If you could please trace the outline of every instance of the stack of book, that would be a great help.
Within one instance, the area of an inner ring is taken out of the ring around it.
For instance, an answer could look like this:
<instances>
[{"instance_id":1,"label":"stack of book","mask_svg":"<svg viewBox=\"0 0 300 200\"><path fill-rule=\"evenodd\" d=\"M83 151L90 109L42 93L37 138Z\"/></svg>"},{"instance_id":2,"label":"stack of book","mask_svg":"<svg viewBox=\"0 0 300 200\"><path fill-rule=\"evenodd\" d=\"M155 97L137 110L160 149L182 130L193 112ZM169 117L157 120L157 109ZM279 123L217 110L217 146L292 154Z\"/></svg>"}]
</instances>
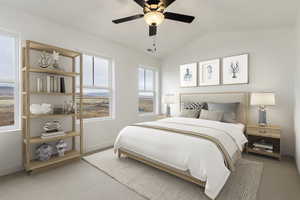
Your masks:
<instances>
[{"instance_id":1,"label":"stack of book","mask_svg":"<svg viewBox=\"0 0 300 200\"><path fill-rule=\"evenodd\" d=\"M44 139L56 137L64 136L67 134L63 131L58 131L56 132L46 132L41 134L41 138Z\"/></svg>"},{"instance_id":2,"label":"stack of book","mask_svg":"<svg viewBox=\"0 0 300 200\"><path fill-rule=\"evenodd\" d=\"M269 152L273 152L273 145L268 143L256 142L254 143L253 144L253 149L255 150L259 150Z\"/></svg>"}]
</instances>

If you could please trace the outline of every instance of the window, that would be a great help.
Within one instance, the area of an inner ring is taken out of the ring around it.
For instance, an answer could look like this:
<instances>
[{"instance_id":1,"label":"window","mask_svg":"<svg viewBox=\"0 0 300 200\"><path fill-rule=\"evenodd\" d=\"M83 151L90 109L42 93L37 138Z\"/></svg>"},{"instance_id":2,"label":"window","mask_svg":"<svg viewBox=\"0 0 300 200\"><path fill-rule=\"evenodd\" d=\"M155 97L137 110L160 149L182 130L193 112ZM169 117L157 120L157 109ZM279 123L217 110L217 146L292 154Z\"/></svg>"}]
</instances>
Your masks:
<instances>
[{"instance_id":1,"label":"window","mask_svg":"<svg viewBox=\"0 0 300 200\"><path fill-rule=\"evenodd\" d=\"M19 96L18 98L19 92L18 83L19 75L18 77L19 59L19 51L18 53L19 48L18 37L4 32L0 31L0 130L4 130L15 129L19 128Z\"/></svg>"},{"instance_id":2,"label":"window","mask_svg":"<svg viewBox=\"0 0 300 200\"><path fill-rule=\"evenodd\" d=\"M142 67L141 66L138 70L139 78L139 113L141 114L152 113L156 113L156 107L157 109L156 101L157 103L156 97L157 99L156 84L157 86L156 81L157 74L156 70L151 69Z\"/></svg>"},{"instance_id":3,"label":"window","mask_svg":"<svg viewBox=\"0 0 300 200\"><path fill-rule=\"evenodd\" d=\"M83 55L83 115L84 118L105 118L112 117L112 60L100 57L87 55Z\"/></svg>"}]
</instances>

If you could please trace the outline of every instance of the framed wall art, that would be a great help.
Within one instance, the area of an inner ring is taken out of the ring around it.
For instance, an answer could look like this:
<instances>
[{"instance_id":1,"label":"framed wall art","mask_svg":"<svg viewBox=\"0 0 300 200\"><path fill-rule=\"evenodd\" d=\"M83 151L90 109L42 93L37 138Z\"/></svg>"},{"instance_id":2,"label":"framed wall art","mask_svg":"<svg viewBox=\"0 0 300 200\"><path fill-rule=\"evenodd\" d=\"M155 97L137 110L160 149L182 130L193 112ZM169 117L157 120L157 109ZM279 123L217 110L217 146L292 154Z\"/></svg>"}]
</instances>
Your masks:
<instances>
[{"instance_id":1,"label":"framed wall art","mask_svg":"<svg viewBox=\"0 0 300 200\"><path fill-rule=\"evenodd\" d=\"M248 54L244 54L242 55L234 56L223 58L223 83L224 85L229 84L245 84L249 83L248 72L249 74L248 63Z\"/></svg>"},{"instance_id":2,"label":"framed wall art","mask_svg":"<svg viewBox=\"0 0 300 200\"><path fill-rule=\"evenodd\" d=\"M192 63L190 64L181 65L180 67L180 87L196 87L197 85L197 63Z\"/></svg>"},{"instance_id":3,"label":"framed wall art","mask_svg":"<svg viewBox=\"0 0 300 200\"><path fill-rule=\"evenodd\" d=\"M199 86L207 86L220 85L220 59L213 59L215 60L210 60L202 62L199 62Z\"/></svg>"}]
</instances>

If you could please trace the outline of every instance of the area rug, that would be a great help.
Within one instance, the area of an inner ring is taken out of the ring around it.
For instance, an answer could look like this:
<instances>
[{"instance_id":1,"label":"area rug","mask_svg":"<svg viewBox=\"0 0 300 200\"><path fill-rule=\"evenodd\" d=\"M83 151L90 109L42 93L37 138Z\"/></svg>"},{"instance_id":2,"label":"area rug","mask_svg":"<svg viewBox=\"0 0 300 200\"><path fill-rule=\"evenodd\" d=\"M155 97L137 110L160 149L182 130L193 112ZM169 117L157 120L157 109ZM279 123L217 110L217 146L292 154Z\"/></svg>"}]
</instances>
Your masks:
<instances>
[{"instance_id":1,"label":"area rug","mask_svg":"<svg viewBox=\"0 0 300 200\"><path fill-rule=\"evenodd\" d=\"M114 154L112 149L111 149L88 156L84 157L84 159L93 166L105 173L120 183L147 199L154 200L210 200L204 193L204 189L198 186L156 169L134 160L127 158L118 159L118 157ZM256 195L259 187L263 169L263 164L258 162L250 161L242 158L237 165L237 170L231 174L231 175L223 189L217 198L217 200L256 200Z\"/></svg>"}]
</instances>

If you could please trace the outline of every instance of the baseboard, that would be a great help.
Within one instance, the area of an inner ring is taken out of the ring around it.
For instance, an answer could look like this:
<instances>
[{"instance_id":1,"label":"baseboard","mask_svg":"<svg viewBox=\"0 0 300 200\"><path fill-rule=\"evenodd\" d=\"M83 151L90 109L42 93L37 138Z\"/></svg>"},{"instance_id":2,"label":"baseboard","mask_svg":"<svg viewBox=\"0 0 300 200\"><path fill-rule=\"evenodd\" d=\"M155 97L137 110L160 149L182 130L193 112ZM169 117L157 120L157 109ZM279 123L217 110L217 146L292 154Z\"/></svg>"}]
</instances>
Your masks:
<instances>
[{"instance_id":1,"label":"baseboard","mask_svg":"<svg viewBox=\"0 0 300 200\"><path fill-rule=\"evenodd\" d=\"M21 166L17 165L19 166L13 166L8 168L2 169L0 169L0 176L4 176L16 173L24 170L24 168L25 167Z\"/></svg>"},{"instance_id":2,"label":"baseboard","mask_svg":"<svg viewBox=\"0 0 300 200\"><path fill-rule=\"evenodd\" d=\"M108 148L113 146L113 142L109 141L111 142L107 142L100 144L102 145L94 145L86 148L85 153L86 154L91 153L95 151L99 151L99 150Z\"/></svg>"}]
</instances>

